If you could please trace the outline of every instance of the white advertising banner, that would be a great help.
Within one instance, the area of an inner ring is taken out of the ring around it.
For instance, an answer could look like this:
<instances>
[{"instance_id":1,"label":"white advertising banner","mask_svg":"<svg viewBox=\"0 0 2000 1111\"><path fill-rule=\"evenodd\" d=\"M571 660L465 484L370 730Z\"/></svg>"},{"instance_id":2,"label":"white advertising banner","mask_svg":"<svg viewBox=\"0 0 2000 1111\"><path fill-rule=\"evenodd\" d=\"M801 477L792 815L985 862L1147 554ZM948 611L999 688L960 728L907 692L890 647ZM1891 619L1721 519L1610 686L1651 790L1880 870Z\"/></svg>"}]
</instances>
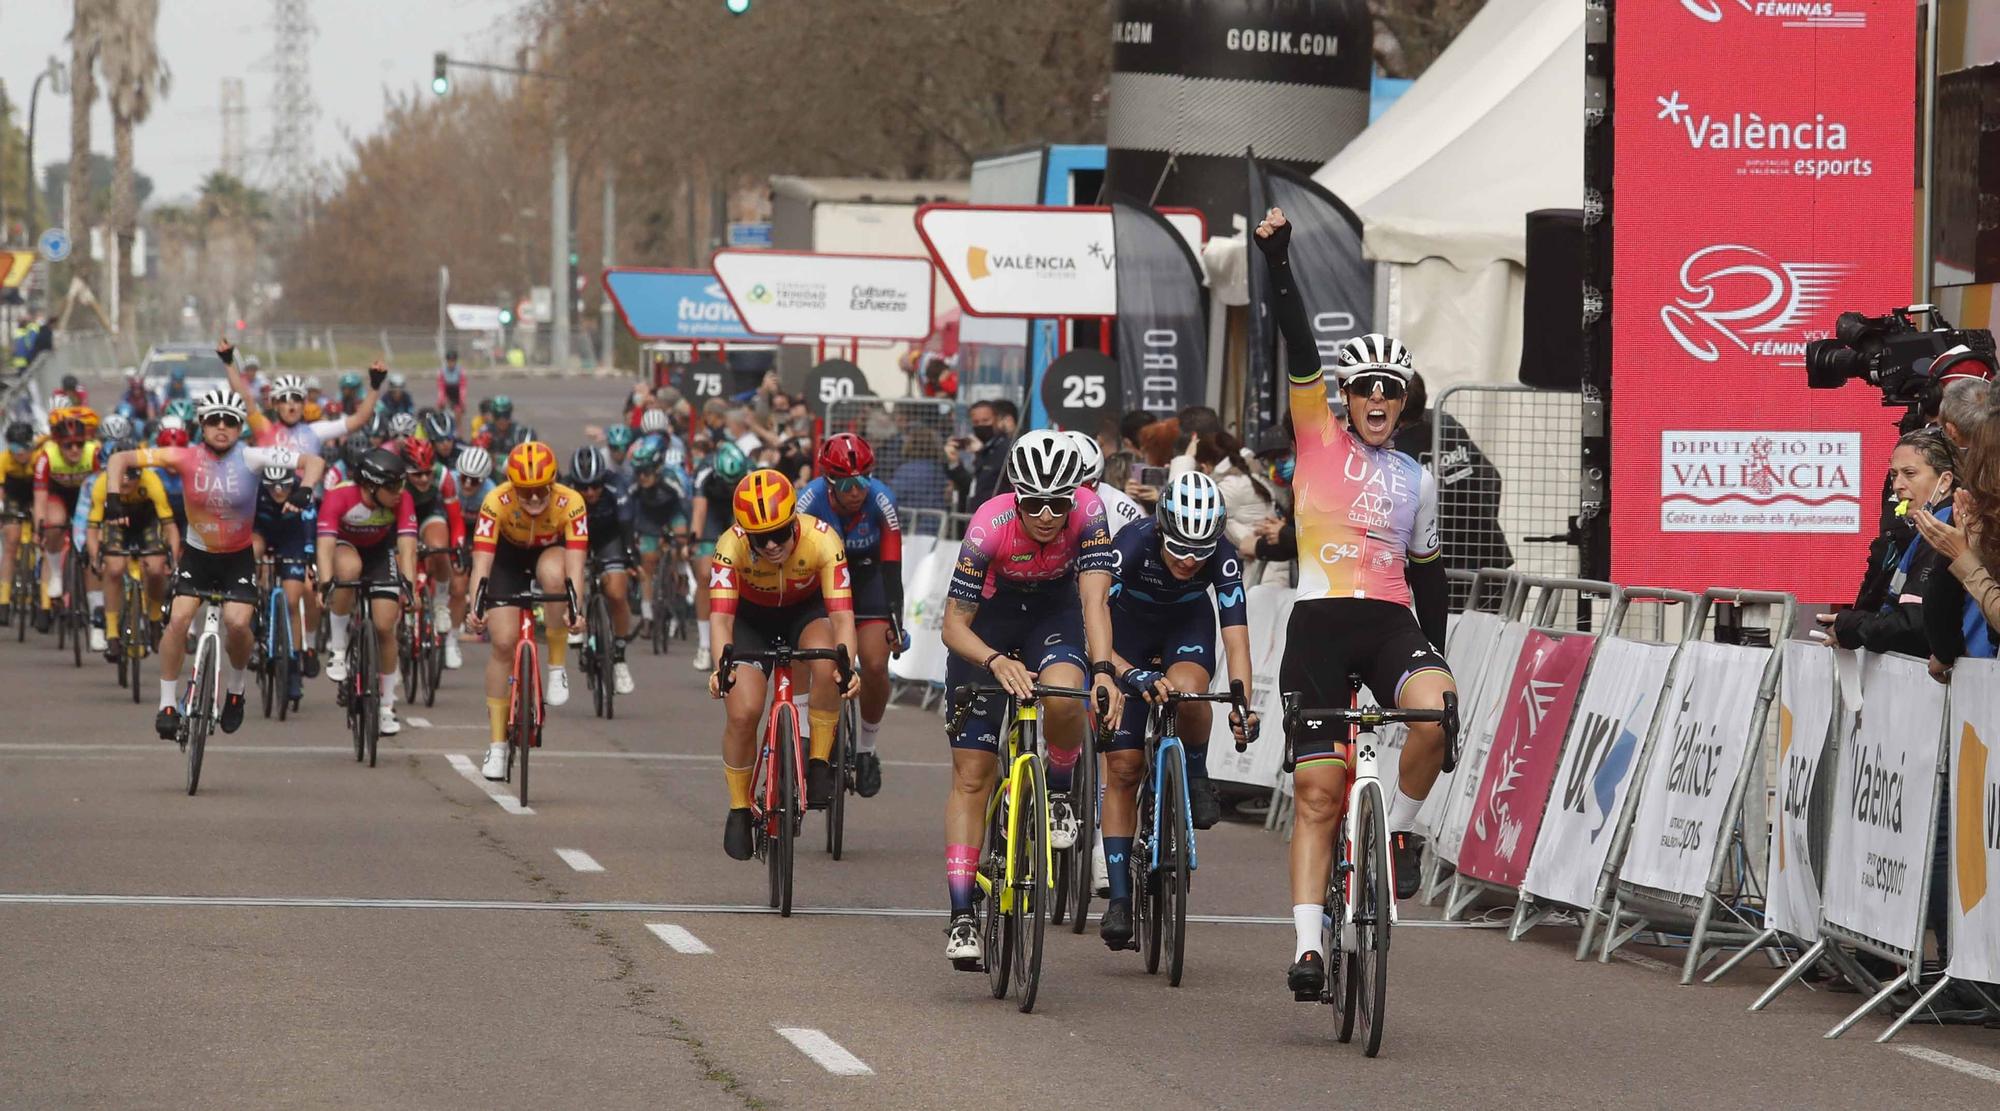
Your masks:
<instances>
[{"instance_id":1,"label":"white advertising banner","mask_svg":"<svg viewBox=\"0 0 2000 1111\"><path fill-rule=\"evenodd\" d=\"M724 248L714 254L711 266L745 326L762 335L922 341L932 332L935 271L928 257L850 255Z\"/></svg>"},{"instance_id":2,"label":"white advertising banner","mask_svg":"<svg viewBox=\"0 0 2000 1111\"><path fill-rule=\"evenodd\" d=\"M1990 659L1960 659L1955 666L1950 694L1951 717L1946 742L1951 756L1952 812L1951 819L1950 958L1947 972L1955 978L1988 983L2000 982L2000 755L1993 751L2000 738L2000 663Z\"/></svg>"},{"instance_id":3,"label":"white advertising banner","mask_svg":"<svg viewBox=\"0 0 2000 1111\"><path fill-rule=\"evenodd\" d=\"M1600 642L1573 715L1561 762L1523 884L1523 891L1539 898L1578 907L1593 905L1645 739L1653 723L1677 646L1607 638Z\"/></svg>"},{"instance_id":4,"label":"white advertising banner","mask_svg":"<svg viewBox=\"0 0 2000 1111\"><path fill-rule=\"evenodd\" d=\"M904 539L904 626L911 638L911 649L890 661L891 676L907 681L943 683L948 653L941 641L941 625L953 564L958 552L957 542L940 543L936 537L912 536Z\"/></svg>"},{"instance_id":5,"label":"white advertising banner","mask_svg":"<svg viewBox=\"0 0 2000 1111\"><path fill-rule=\"evenodd\" d=\"M1772 649L1697 641L1686 644L1675 677L1668 717L1640 780L1640 795L1628 849L1619 877L1624 882L1692 898L1704 895L1712 860L1731 832L1722 827L1729 800L1753 741L1749 734L1757 693Z\"/></svg>"},{"instance_id":6,"label":"white advertising banner","mask_svg":"<svg viewBox=\"0 0 2000 1111\"><path fill-rule=\"evenodd\" d=\"M446 307L448 318L453 328L464 331L496 331L502 328L501 310L498 306L449 303Z\"/></svg>"},{"instance_id":7,"label":"white advertising banner","mask_svg":"<svg viewBox=\"0 0 2000 1111\"><path fill-rule=\"evenodd\" d=\"M1462 740L1458 765L1447 793L1434 788L1430 799L1446 793L1433 844L1438 856L1455 867L1478 790L1484 774L1501 711L1506 701L1528 631L1527 622L1515 621L1505 624L1482 668L1477 690L1477 702L1461 714Z\"/></svg>"},{"instance_id":8,"label":"white advertising banner","mask_svg":"<svg viewBox=\"0 0 2000 1111\"><path fill-rule=\"evenodd\" d=\"M1246 590L1246 605L1253 669L1252 709L1261 716L1260 735L1241 753L1237 752L1228 724L1226 708L1218 704L1212 717L1208 764L1211 778L1268 788L1277 784L1281 775L1285 744L1282 707L1278 679L1286 641L1286 628L1296 596L1294 588L1277 585L1260 585ZM1227 668L1219 658L1214 691L1228 690Z\"/></svg>"},{"instance_id":9,"label":"white advertising banner","mask_svg":"<svg viewBox=\"0 0 2000 1111\"><path fill-rule=\"evenodd\" d=\"M1812 801L1824 755L1829 750L1840 705L1834 648L1794 639L1784 644L1777 763L1767 889L1766 925L1805 941L1817 941L1820 910L1820 881L1814 867L1810 839Z\"/></svg>"},{"instance_id":10,"label":"white advertising banner","mask_svg":"<svg viewBox=\"0 0 2000 1111\"><path fill-rule=\"evenodd\" d=\"M1470 729L1479 700L1486 662L1495 652L1504 624L1499 614L1483 611L1466 611L1451 616L1447 632L1446 659L1459 690L1462 738ZM1435 831L1443 819L1457 773L1455 770L1438 776L1419 813L1417 829ZM1396 787L1385 768L1384 777L1385 794ZM1406 727L1396 726L1393 730L1398 736L1396 747L1400 748L1400 735ZM1385 746L1390 743L1385 732Z\"/></svg>"},{"instance_id":11,"label":"white advertising banner","mask_svg":"<svg viewBox=\"0 0 2000 1111\"><path fill-rule=\"evenodd\" d=\"M966 312L976 316L1053 317L1115 316L1118 312L1112 216L1109 207L1061 206L977 206L923 205L916 214L917 229ZM1192 209L1159 209L1161 214L1198 259L1206 236L1205 220Z\"/></svg>"},{"instance_id":12,"label":"white advertising banner","mask_svg":"<svg viewBox=\"0 0 2000 1111\"><path fill-rule=\"evenodd\" d=\"M1921 948L1922 887L1930 865L1928 851L1935 826L1937 774L1947 690L1929 677L1925 660L1885 654L1864 674L1860 718L1854 737L1838 754L1836 787L1823 882L1823 922L1898 949L1913 950Z\"/></svg>"}]
</instances>

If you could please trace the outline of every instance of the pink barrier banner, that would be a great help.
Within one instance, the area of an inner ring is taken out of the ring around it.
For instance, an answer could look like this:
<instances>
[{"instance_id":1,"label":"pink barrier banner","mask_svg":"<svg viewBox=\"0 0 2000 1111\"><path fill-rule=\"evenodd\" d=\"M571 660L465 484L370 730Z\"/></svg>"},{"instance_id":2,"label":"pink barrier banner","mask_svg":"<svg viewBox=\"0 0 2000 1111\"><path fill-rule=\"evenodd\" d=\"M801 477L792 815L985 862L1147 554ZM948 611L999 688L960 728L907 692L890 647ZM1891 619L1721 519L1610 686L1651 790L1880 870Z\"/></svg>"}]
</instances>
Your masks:
<instances>
[{"instance_id":1,"label":"pink barrier banner","mask_svg":"<svg viewBox=\"0 0 2000 1111\"><path fill-rule=\"evenodd\" d=\"M1526 871L1559 765L1563 743L1595 642L1587 635L1556 636L1530 629L1514 671L1458 859L1457 869L1467 877L1509 887L1518 887Z\"/></svg>"}]
</instances>

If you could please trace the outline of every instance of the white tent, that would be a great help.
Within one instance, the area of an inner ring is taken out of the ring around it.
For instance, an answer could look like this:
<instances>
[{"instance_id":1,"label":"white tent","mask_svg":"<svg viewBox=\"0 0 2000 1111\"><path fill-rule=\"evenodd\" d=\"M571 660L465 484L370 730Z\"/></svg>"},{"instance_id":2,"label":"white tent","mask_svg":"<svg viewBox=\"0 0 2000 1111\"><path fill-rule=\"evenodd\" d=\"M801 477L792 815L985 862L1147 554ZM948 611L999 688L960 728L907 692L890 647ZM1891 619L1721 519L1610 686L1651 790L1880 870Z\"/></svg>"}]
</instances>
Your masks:
<instances>
[{"instance_id":1,"label":"white tent","mask_svg":"<svg viewBox=\"0 0 2000 1111\"><path fill-rule=\"evenodd\" d=\"M1515 380L1520 363L1526 213L1545 208L1583 207L1584 4L1578 0L1491 0L1441 56L1385 114L1313 177L1350 206L1364 222L1366 255L1382 264L1378 277L1377 326L1407 343L1436 393L1450 384Z\"/></svg>"}]
</instances>

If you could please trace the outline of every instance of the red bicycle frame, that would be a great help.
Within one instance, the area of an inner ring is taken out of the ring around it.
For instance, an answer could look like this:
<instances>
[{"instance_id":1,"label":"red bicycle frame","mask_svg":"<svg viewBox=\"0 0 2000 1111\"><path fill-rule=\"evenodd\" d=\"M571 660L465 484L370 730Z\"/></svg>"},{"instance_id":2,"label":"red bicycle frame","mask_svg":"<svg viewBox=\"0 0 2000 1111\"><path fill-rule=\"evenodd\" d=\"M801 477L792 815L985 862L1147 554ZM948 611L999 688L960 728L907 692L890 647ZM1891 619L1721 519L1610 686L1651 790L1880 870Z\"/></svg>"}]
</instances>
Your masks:
<instances>
[{"instance_id":1,"label":"red bicycle frame","mask_svg":"<svg viewBox=\"0 0 2000 1111\"><path fill-rule=\"evenodd\" d=\"M515 651L512 671L509 678L510 692L508 724L510 730L520 720L525 698L531 697L533 709L533 747L541 747L541 731L545 716L545 707L542 696L542 675L539 664L539 655L535 639L535 622L532 606L520 606L520 632Z\"/></svg>"},{"instance_id":2,"label":"red bicycle frame","mask_svg":"<svg viewBox=\"0 0 2000 1111\"><path fill-rule=\"evenodd\" d=\"M753 793L753 806L757 808L756 819L767 823L767 832L774 837L779 833L776 824L780 808L778 783L781 767L778 744L779 715L789 714L793 725L792 737L795 798L802 800L806 797L804 773L805 756L797 708L792 699L793 680L790 663L773 664L773 702L766 721L759 763L763 766L763 790Z\"/></svg>"}]
</instances>

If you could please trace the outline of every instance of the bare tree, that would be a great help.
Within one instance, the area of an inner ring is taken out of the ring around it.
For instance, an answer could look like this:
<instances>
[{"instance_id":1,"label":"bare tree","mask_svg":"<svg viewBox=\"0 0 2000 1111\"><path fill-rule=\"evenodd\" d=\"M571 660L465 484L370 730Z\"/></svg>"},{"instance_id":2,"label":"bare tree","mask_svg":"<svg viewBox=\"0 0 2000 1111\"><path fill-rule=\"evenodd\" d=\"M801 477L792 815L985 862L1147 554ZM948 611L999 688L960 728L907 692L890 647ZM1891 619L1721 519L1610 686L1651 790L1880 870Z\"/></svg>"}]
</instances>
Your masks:
<instances>
[{"instance_id":1,"label":"bare tree","mask_svg":"<svg viewBox=\"0 0 2000 1111\"><path fill-rule=\"evenodd\" d=\"M154 95L167 95L171 76L156 46L159 0L119 0L111 6L110 18L100 27L99 59L114 125L113 225L118 248L115 262L127 273L136 238L137 204L134 190L133 129L150 116ZM119 331L129 333L136 318L136 297L121 299Z\"/></svg>"},{"instance_id":2,"label":"bare tree","mask_svg":"<svg viewBox=\"0 0 2000 1111\"><path fill-rule=\"evenodd\" d=\"M1370 0L1370 10L1374 20L1374 58L1385 76L1408 78L1420 77L1481 9L1487 0Z\"/></svg>"}]
</instances>

